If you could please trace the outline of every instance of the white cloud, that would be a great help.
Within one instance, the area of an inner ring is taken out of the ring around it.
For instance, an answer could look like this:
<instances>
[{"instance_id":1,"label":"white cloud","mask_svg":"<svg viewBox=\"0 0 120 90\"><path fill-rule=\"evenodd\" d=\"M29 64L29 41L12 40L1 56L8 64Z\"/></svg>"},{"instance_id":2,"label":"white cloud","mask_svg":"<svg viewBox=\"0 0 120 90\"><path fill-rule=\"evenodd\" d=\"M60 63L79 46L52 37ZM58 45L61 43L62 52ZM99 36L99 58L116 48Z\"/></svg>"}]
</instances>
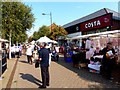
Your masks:
<instances>
[{"instance_id":1,"label":"white cloud","mask_svg":"<svg viewBox=\"0 0 120 90\"><path fill-rule=\"evenodd\" d=\"M30 29L31 30L26 32L28 35L29 38L32 34L33 35L34 32L39 30L39 27L35 27L37 26L33 27Z\"/></svg>"}]
</instances>

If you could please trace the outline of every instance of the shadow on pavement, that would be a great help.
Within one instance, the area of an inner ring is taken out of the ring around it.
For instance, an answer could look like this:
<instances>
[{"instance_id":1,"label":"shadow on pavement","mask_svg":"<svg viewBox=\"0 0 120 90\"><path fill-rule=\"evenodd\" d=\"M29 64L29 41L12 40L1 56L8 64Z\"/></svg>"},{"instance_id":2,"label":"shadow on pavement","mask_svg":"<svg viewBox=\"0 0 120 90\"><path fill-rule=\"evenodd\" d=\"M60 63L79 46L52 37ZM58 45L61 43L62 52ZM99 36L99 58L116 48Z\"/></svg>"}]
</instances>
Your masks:
<instances>
[{"instance_id":1,"label":"shadow on pavement","mask_svg":"<svg viewBox=\"0 0 120 90\"><path fill-rule=\"evenodd\" d=\"M29 63L26 61L18 61L24 63Z\"/></svg>"},{"instance_id":2,"label":"shadow on pavement","mask_svg":"<svg viewBox=\"0 0 120 90\"><path fill-rule=\"evenodd\" d=\"M33 76L29 74L26 74L20 73L22 79L24 79L36 84L36 85L40 86L39 82L40 83L42 83L42 82Z\"/></svg>"},{"instance_id":3,"label":"shadow on pavement","mask_svg":"<svg viewBox=\"0 0 120 90\"><path fill-rule=\"evenodd\" d=\"M99 85L91 85L87 87L94 88L92 87L97 88L104 88L102 87L107 88L112 88L116 87L115 83L111 82L110 82L104 78L100 75L98 74L90 73L88 69L83 68L79 69L73 67L73 63L66 63L64 59L64 57L60 57L58 62L55 63L57 63L72 71L76 73L77 73L77 74L79 77L84 79L85 80L86 80L99 83Z\"/></svg>"}]
</instances>

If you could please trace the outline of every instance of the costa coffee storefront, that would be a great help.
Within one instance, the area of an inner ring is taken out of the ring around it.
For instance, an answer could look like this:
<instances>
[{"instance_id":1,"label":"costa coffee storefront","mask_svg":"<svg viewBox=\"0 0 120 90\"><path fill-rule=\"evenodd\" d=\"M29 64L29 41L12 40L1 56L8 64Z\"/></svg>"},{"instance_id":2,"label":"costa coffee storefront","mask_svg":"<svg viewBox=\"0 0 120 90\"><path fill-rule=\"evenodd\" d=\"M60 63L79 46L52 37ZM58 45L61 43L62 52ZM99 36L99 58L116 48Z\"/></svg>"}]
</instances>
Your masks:
<instances>
[{"instance_id":1,"label":"costa coffee storefront","mask_svg":"<svg viewBox=\"0 0 120 90\"><path fill-rule=\"evenodd\" d=\"M67 35L69 38L76 37L76 33L77 35L78 36L83 35L87 35L90 34L103 32L107 31L118 30L120 29L120 18L117 16L119 16L118 13L112 10L105 8L102 9L97 11L89 15L74 21L69 23L65 25L63 25L63 29L64 27L65 29L68 33L68 35ZM84 46L82 47L86 46L84 44L85 39L80 40L80 39L78 40L74 40L74 41L79 43L79 46Z\"/></svg>"},{"instance_id":2,"label":"costa coffee storefront","mask_svg":"<svg viewBox=\"0 0 120 90\"><path fill-rule=\"evenodd\" d=\"M104 15L93 19L82 23L80 25L82 26L80 26L82 33L82 35L88 34L101 32L109 30L112 30L112 24L113 26L112 21L112 13L108 13L110 14L106 14Z\"/></svg>"}]
</instances>

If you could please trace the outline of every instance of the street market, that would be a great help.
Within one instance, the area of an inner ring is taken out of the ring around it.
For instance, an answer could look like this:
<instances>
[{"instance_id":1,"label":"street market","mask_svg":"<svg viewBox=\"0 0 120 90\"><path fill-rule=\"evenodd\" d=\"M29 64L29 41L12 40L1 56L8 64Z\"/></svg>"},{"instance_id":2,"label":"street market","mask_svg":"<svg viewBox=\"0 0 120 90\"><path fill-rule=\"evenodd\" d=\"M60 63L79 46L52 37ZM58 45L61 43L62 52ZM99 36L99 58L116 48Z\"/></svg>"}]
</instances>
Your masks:
<instances>
[{"instance_id":1,"label":"street market","mask_svg":"<svg viewBox=\"0 0 120 90\"><path fill-rule=\"evenodd\" d=\"M14 88L18 89L37 88L41 89L52 88L84 88L120 88L120 14L118 8L116 9L113 7L114 5L119 6L120 4L114 3L110 3L110 5L107 3L101 4L103 3L95 3L91 4L87 2L81 3L83 2L66 3L62 2L58 4L57 2L53 3L53 2L48 3L42 2L32 3L28 3L24 1L18 2L2 2L1 4L2 12L0 26L1 31L0 32L0 89L10 89ZM47 14L51 18L46 19ZM50 12L43 12L44 9ZM108 8L103 8L106 6ZM92 6L94 7L92 10Z\"/></svg>"}]
</instances>

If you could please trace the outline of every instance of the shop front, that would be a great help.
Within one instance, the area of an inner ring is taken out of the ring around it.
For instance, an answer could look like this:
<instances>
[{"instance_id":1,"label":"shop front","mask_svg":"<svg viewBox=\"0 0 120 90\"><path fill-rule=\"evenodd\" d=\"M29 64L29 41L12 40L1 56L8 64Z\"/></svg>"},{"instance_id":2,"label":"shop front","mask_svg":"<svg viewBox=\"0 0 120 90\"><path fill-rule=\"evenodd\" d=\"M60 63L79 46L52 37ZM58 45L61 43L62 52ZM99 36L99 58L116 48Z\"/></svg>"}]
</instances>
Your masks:
<instances>
[{"instance_id":1,"label":"shop front","mask_svg":"<svg viewBox=\"0 0 120 90\"><path fill-rule=\"evenodd\" d=\"M68 36L67 34L68 38L72 38L70 37L69 37L71 34L75 34L77 31L77 33L79 32L82 34L80 35L85 35L97 33L108 31L119 30L120 28L120 19L119 15L120 17L119 13L109 9L105 8L102 9L97 11L91 14L76 20L64 25L63 24L63 28L68 32ZM84 45L83 46L85 38L82 42L81 40L82 44L83 47ZM77 36L76 34L75 36Z\"/></svg>"},{"instance_id":2,"label":"shop front","mask_svg":"<svg viewBox=\"0 0 120 90\"><path fill-rule=\"evenodd\" d=\"M104 60L103 61L104 53L103 55L103 50L107 45L108 42L112 43L112 46L115 51L115 55L114 60L115 58L116 67L120 61L119 56L120 50L119 45L120 39L119 35L120 23L120 18L118 16L119 13L114 12L114 11L109 13L107 12L106 11L106 9L102 9L102 10L96 12L85 17L81 18L78 20L72 22L63 26L66 27L66 30L69 32L70 29L68 29L68 27L70 28L71 26L71 25L79 23L79 29L81 33L81 35L70 38L67 39L72 42L78 40L82 40L81 42L82 44L80 48L75 46L72 47L74 48L72 51L71 46L65 56L66 57L71 57L72 61L73 61L73 65L78 68L82 67L86 67L90 69L88 70L93 73L103 73L101 67ZM107 13L104 13L98 16L96 14L104 12L104 11ZM119 18L114 18L117 16ZM116 73L118 73L117 71ZM108 10L109 12L109 9ZM93 18L90 18L91 17ZM110 56L110 53L109 54ZM115 69L114 70L115 72Z\"/></svg>"}]
</instances>

